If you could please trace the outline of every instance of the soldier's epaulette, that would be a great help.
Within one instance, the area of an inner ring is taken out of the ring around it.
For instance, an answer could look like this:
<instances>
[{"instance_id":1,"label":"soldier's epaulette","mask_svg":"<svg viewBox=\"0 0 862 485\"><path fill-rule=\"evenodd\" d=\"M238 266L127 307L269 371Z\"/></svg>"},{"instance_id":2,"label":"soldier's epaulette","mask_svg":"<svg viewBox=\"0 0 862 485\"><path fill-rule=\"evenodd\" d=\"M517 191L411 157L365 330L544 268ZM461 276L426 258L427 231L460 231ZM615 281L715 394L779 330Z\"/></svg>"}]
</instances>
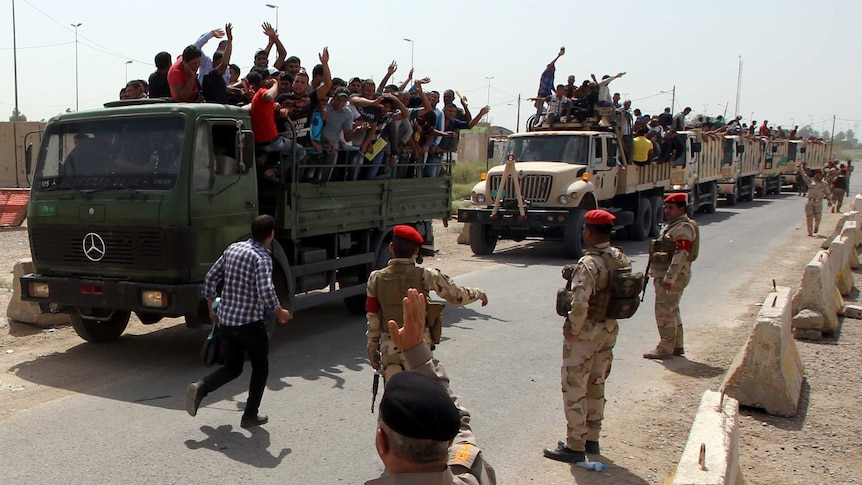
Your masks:
<instances>
[{"instance_id":1,"label":"soldier's epaulette","mask_svg":"<svg viewBox=\"0 0 862 485\"><path fill-rule=\"evenodd\" d=\"M468 468L472 468L473 464L477 458L481 451L481 449L471 444L461 444L450 447L449 456L448 466L462 466Z\"/></svg>"}]
</instances>

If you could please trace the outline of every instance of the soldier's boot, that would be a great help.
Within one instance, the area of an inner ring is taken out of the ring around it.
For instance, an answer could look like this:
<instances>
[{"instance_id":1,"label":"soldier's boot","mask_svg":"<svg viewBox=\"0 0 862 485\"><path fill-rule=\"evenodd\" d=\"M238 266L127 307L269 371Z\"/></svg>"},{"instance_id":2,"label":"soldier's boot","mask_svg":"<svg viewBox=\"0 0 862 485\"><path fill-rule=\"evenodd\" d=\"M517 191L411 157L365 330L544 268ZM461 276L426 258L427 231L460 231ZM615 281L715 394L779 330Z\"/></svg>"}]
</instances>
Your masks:
<instances>
[{"instance_id":1,"label":"soldier's boot","mask_svg":"<svg viewBox=\"0 0 862 485\"><path fill-rule=\"evenodd\" d=\"M813 218L811 217L806 217L806 221L808 237L813 235Z\"/></svg>"},{"instance_id":2,"label":"soldier's boot","mask_svg":"<svg viewBox=\"0 0 862 485\"><path fill-rule=\"evenodd\" d=\"M594 454L599 455L601 451L600 446L598 441L587 440L585 443L585 452L589 454Z\"/></svg>"},{"instance_id":3,"label":"soldier's boot","mask_svg":"<svg viewBox=\"0 0 862 485\"><path fill-rule=\"evenodd\" d=\"M643 354L643 357L647 359L652 359L661 360L670 359L674 357L673 352L669 352L657 346L655 349L649 352Z\"/></svg>"},{"instance_id":4,"label":"soldier's boot","mask_svg":"<svg viewBox=\"0 0 862 485\"><path fill-rule=\"evenodd\" d=\"M686 353L685 352L683 347L678 347L673 350L673 355L676 356L682 356Z\"/></svg>"},{"instance_id":5,"label":"soldier's boot","mask_svg":"<svg viewBox=\"0 0 862 485\"><path fill-rule=\"evenodd\" d=\"M548 448L543 449L543 455L547 458L558 461L569 463L577 463L586 461L586 456L584 451L578 451L569 449L563 442L559 442L557 448L554 449Z\"/></svg>"}]
</instances>

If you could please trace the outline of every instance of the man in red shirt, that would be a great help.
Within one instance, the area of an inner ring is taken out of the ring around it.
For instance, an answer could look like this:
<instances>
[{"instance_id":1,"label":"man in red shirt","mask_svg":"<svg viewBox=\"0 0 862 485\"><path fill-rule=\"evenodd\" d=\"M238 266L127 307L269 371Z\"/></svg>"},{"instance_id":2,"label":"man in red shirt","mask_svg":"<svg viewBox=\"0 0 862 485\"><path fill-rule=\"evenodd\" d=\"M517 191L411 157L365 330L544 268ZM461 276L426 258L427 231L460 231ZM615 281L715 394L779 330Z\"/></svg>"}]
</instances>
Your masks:
<instances>
[{"instance_id":1,"label":"man in red shirt","mask_svg":"<svg viewBox=\"0 0 862 485\"><path fill-rule=\"evenodd\" d=\"M282 172L288 172L293 163L294 157L294 145L293 141L279 134L275 122L275 110L279 107L275 101L278 90L278 84L275 78L271 78L261 81L259 73L251 72L246 78L255 93L252 99L250 112L255 143L259 148L266 152L281 152L283 156ZM301 160L305 155L305 150L300 145L296 145L296 159ZM276 176L276 171L272 168L267 168L265 174L271 177Z\"/></svg>"},{"instance_id":2,"label":"man in red shirt","mask_svg":"<svg viewBox=\"0 0 862 485\"><path fill-rule=\"evenodd\" d=\"M168 72L168 83L170 87L171 97L178 102L193 102L197 101L199 88L197 75L197 71L201 64L202 51L194 45L190 45L184 49L183 53L170 68Z\"/></svg>"}]
</instances>

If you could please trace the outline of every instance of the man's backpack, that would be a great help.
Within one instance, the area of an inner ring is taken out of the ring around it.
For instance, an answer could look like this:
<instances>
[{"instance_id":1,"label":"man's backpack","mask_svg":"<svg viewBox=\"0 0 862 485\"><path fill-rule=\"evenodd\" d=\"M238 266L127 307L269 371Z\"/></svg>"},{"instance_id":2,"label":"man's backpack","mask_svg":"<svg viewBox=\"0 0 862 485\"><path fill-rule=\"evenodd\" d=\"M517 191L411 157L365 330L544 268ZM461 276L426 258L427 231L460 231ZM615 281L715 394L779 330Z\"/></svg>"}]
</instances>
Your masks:
<instances>
[{"instance_id":1,"label":"man's backpack","mask_svg":"<svg viewBox=\"0 0 862 485\"><path fill-rule=\"evenodd\" d=\"M632 317L638 308L640 303L639 294L643 291L644 277L642 272L633 273L630 264L626 265L609 252L602 251L600 254L608 272L608 283L606 288L595 290L589 301L588 319L598 321L610 319L626 319ZM563 271L563 276L567 281L566 287L559 289L557 293L556 308L558 315L566 317L571 310L572 291L571 287L576 265L567 265Z\"/></svg>"}]
</instances>

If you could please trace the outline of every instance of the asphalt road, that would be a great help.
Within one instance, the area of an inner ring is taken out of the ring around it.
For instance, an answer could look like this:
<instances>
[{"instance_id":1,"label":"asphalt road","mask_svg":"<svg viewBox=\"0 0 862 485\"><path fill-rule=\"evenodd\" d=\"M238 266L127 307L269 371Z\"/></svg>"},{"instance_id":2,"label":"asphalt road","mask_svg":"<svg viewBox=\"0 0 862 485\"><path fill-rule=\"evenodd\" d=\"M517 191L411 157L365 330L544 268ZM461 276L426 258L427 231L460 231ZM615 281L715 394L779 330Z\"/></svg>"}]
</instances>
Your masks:
<instances>
[{"instance_id":1,"label":"asphalt road","mask_svg":"<svg viewBox=\"0 0 862 485\"><path fill-rule=\"evenodd\" d=\"M347 315L340 305L331 305L303 315L276 332L271 359L271 372L261 411L270 415L270 423L251 432L238 427L248 383L248 368L242 377L207 398L195 419L184 411L185 386L208 372L196 360L203 333L174 328L136 337L125 337L109 347L83 344L62 355L38 359L16 369L18 374L31 382L76 390L76 382L59 382L51 376L52 358L71 366L81 359L103 358L105 368L124 366L146 354L150 365L116 383L31 408L0 426L0 482L12 484L79 483L293 483L316 484L361 483L383 472L372 441L377 415L370 412L372 375L365 356L364 318ZM485 287L491 297L488 307L447 308L443 343L435 354L448 369L454 387L473 414L474 429L487 457L496 468L500 483L516 484L541 461L541 447L554 445L566 431L559 388L560 320L552 308L556 290L562 283L558 245L538 242L495 255L493 260L506 263L456 278L461 285ZM681 304L688 331L706 325L731 325L740 308L764 297L756 294L745 300L732 291L767 254L800 236L803 198L786 194L700 216L702 244L694 278ZM640 357L657 343L650 290L640 312L622 325L607 394L616 396L608 412L622 410L663 387L660 365ZM646 242L618 241L640 270L646 265ZM570 476L561 466L561 477Z\"/></svg>"}]
</instances>

